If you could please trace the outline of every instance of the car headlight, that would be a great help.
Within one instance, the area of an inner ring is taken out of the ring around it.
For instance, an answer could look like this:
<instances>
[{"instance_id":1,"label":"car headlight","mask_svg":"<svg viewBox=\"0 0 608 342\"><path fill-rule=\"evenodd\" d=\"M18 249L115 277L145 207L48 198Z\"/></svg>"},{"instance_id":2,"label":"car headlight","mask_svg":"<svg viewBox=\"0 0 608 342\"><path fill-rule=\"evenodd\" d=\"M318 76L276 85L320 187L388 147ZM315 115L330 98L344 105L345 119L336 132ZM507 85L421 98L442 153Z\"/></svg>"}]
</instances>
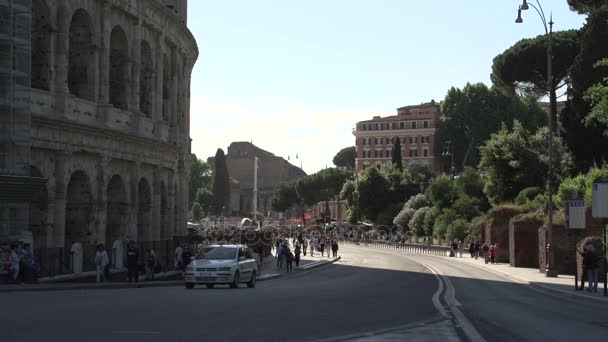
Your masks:
<instances>
[{"instance_id":1,"label":"car headlight","mask_svg":"<svg viewBox=\"0 0 608 342\"><path fill-rule=\"evenodd\" d=\"M187 272L191 272L195 269L191 266L187 266L185 270Z\"/></svg>"},{"instance_id":2,"label":"car headlight","mask_svg":"<svg viewBox=\"0 0 608 342\"><path fill-rule=\"evenodd\" d=\"M227 272L225 271L229 271L232 269L229 267L223 267L218 269L220 270L218 271Z\"/></svg>"}]
</instances>

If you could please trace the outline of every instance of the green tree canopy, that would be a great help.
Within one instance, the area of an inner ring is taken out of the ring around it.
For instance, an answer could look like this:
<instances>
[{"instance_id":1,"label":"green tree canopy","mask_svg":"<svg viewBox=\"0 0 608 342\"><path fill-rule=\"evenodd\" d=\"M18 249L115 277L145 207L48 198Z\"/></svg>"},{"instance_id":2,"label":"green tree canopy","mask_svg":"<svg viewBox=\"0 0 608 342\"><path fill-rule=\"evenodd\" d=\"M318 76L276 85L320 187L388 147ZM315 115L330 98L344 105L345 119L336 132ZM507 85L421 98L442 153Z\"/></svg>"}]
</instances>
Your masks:
<instances>
[{"instance_id":1,"label":"green tree canopy","mask_svg":"<svg viewBox=\"0 0 608 342\"><path fill-rule=\"evenodd\" d=\"M275 211L283 212L299 202L295 188L295 181L285 181L278 184L273 193L272 198L272 206Z\"/></svg>"},{"instance_id":2,"label":"green tree canopy","mask_svg":"<svg viewBox=\"0 0 608 342\"><path fill-rule=\"evenodd\" d=\"M517 93L539 97L545 96L550 89L558 89L567 84L569 70L579 52L579 30L574 30L553 32L553 85L547 85L547 53L548 37L544 34L531 39L525 39L521 40L494 58L491 77L494 85L513 94Z\"/></svg>"},{"instance_id":3,"label":"green tree canopy","mask_svg":"<svg viewBox=\"0 0 608 342\"><path fill-rule=\"evenodd\" d=\"M604 135L608 137L608 77L605 77L603 81L592 86L586 91L585 98L591 105L591 112L585 117L584 121L587 126L591 126L595 125L600 126L604 129ZM596 68L604 68L608 67L608 58L605 58L596 64Z\"/></svg>"},{"instance_id":4,"label":"green tree canopy","mask_svg":"<svg viewBox=\"0 0 608 342\"><path fill-rule=\"evenodd\" d=\"M578 11L581 14L588 14L608 5L608 0L568 0L568 3L572 10Z\"/></svg>"},{"instance_id":5,"label":"green tree canopy","mask_svg":"<svg viewBox=\"0 0 608 342\"><path fill-rule=\"evenodd\" d=\"M217 212L217 201L215 195L208 189L203 187L197 191L195 199L195 203L198 203L202 208L208 212Z\"/></svg>"},{"instance_id":6,"label":"green tree canopy","mask_svg":"<svg viewBox=\"0 0 608 342\"><path fill-rule=\"evenodd\" d=\"M425 220L427 213L431 211L431 207L422 207L415 211L409 223L409 228L412 233L419 237L425 236L428 230L425 224Z\"/></svg>"},{"instance_id":7,"label":"green tree canopy","mask_svg":"<svg viewBox=\"0 0 608 342\"><path fill-rule=\"evenodd\" d=\"M513 201L523 188L537 186L545 186L548 167L547 138L549 133L546 127L541 128L533 135L516 120L512 131L508 130L505 124L498 133L493 134L481 149L482 156L479 168L485 174L486 180L484 191L492 204L496 205L508 201ZM569 174L572 161L571 155L558 137L554 137L553 168L556 181Z\"/></svg>"},{"instance_id":8,"label":"green tree canopy","mask_svg":"<svg viewBox=\"0 0 608 342\"><path fill-rule=\"evenodd\" d=\"M479 147L489 138L491 133L497 132L503 123L510 126L515 119L519 120L525 128L533 130L546 123L546 114L538 105L535 99L505 94L487 86L482 83L468 84L462 89L450 88L442 104L441 122L437 134L435 149L436 154L441 155L446 141L452 141L454 153L454 161L458 170L462 170L466 166L477 167L480 159Z\"/></svg>"},{"instance_id":9,"label":"green tree canopy","mask_svg":"<svg viewBox=\"0 0 608 342\"><path fill-rule=\"evenodd\" d=\"M333 162L336 167L348 168L346 169L355 170L356 150L356 146L351 147L346 147L341 150L333 157Z\"/></svg>"},{"instance_id":10,"label":"green tree canopy","mask_svg":"<svg viewBox=\"0 0 608 342\"><path fill-rule=\"evenodd\" d=\"M204 188L211 189L212 181L212 173L208 163L202 160L198 159L192 164L191 171L191 175L189 187L189 205L191 206L195 198L196 194L199 189Z\"/></svg>"},{"instance_id":11,"label":"green tree canopy","mask_svg":"<svg viewBox=\"0 0 608 342\"><path fill-rule=\"evenodd\" d=\"M195 202L192 207L192 212L193 220L197 222L200 222L203 216L203 211L200 205L201 204L199 204Z\"/></svg>"},{"instance_id":12,"label":"green tree canopy","mask_svg":"<svg viewBox=\"0 0 608 342\"><path fill-rule=\"evenodd\" d=\"M213 193L217 201L216 214L220 214L222 210L222 206L226 210L230 207L230 186L229 175L228 171L224 152L222 149L218 149L215 156L214 160L213 187Z\"/></svg>"}]
</instances>

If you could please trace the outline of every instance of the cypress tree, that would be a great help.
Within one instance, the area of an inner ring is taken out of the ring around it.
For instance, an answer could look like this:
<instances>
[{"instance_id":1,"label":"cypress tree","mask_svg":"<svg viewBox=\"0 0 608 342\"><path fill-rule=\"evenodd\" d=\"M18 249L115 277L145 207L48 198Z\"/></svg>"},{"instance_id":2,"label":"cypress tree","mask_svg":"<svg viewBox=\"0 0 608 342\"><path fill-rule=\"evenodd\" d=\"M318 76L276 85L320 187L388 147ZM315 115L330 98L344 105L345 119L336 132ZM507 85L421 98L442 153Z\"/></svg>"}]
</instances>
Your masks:
<instances>
[{"instance_id":1,"label":"cypress tree","mask_svg":"<svg viewBox=\"0 0 608 342\"><path fill-rule=\"evenodd\" d=\"M401 150L400 141L399 137L395 137L394 140L394 146L392 152L392 164L401 171L402 171L403 168Z\"/></svg>"},{"instance_id":2,"label":"cypress tree","mask_svg":"<svg viewBox=\"0 0 608 342\"><path fill-rule=\"evenodd\" d=\"M222 207L224 207L224 214L229 210L230 200L230 189L229 176L224 152L222 149L218 149L215 155L214 162L213 189L213 193L217 201L216 214L222 214Z\"/></svg>"}]
</instances>

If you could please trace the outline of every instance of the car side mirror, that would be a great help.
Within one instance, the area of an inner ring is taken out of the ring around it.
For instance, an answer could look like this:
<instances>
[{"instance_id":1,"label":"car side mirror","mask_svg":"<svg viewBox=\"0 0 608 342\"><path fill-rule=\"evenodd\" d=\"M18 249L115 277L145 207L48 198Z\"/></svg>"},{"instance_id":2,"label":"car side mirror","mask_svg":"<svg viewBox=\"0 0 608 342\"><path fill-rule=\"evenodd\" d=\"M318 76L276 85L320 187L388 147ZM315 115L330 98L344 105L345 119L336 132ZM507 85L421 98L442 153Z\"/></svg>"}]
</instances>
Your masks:
<instances>
[{"instance_id":1,"label":"car side mirror","mask_svg":"<svg viewBox=\"0 0 608 342\"><path fill-rule=\"evenodd\" d=\"M247 258L244 256L240 256L238 260L241 261L245 260Z\"/></svg>"}]
</instances>

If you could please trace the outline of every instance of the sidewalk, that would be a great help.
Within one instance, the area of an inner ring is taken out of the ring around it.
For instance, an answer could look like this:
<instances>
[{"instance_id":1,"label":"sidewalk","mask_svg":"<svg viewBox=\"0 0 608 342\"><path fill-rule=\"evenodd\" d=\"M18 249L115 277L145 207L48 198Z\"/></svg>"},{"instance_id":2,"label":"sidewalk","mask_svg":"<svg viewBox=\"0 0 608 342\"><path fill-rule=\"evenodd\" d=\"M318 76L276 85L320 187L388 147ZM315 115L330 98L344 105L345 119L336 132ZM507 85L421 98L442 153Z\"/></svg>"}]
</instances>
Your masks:
<instances>
[{"instance_id":1,"label":"sidewalk","mask_svg":"<svg viewBox=\"0 0 608 342\"><path fill-rule=\"evenodd\" d=\"M155 280L149 281L145 280L145 276L140 276L137 285L129 284L126 280L126 273L124 275L125 281L115 281L102 283L98 283L89 281L77 282L69 276L63 277L64 282L59 282L41 278L39 284L0 284L0 292L44 291L63 290L81 290L104 289L118 289L135 287L139 288L152 287L183 286L184 282L181 278L181 272L174 271L170 271L165 273L159 273L155 275L156 279L163 277L180 277L180 280ZM264 261L261 271L257 278L258 282L277 278L286 273L285 268L279 269L277 266L275 257L268 257ZM294 262L293 267L293 271L304 271L329 264L335 262L337 259L321 257L317 253L314 257L306 256L302 256L300 263L300 268L296 268ZM114 278L123 276L123 274L113 274ZM95 272L87 272L81 276L86 276L90 273L95 274Z\"/></svg>"},{"instance_id":2,"label":"sidewalk","mask_svg":"<svg viewBox=\"0 0 608 342\"><path fill-rule=\"evenodd\" d=\"M508 264L503 263L491 264L485 264L483 258L475 259L465 254L464 258L454 257L448 257L448 260L468 264L511 279L521 283L532 285L540 289L553 291L561 294L579 298L583 298L604 301L608 302L608 297L603 297L603 283L598 283L598 293L590 293L584 290L576 291L574 287L575 283L573 275L560 275L555 278L548 278L536 268L524 268L512 267ZM588 282L584 285L588 286Z\"/></svg>"}]
</instances>

